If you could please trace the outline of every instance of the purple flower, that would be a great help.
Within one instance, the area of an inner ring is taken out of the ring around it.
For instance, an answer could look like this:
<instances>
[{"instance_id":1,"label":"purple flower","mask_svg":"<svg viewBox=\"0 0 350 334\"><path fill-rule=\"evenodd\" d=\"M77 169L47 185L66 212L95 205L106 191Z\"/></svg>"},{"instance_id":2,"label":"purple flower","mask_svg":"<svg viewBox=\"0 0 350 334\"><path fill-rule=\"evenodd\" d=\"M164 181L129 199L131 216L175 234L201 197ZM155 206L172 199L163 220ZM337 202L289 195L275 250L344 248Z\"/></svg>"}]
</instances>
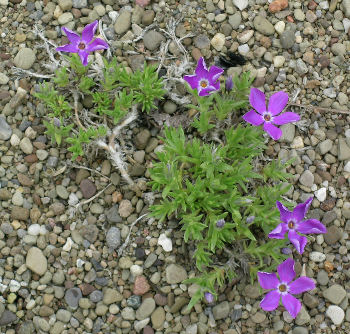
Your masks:
<instances>
[{"instance_id":1,"label":"purple flower","mask_svg":"<svg viewBox=\"0 0 350 334\"><path fill-rule=\"evenodd\" d=\"M301 302L291 294L299 294L311 290L315 288L315 283L311 278L305 277L301 277L292 282L295 276L294 265L294 259L289 258L276 267L279 276L279 280L275 273L258 272L258 281L263 289L273 290L268 292L260 304L261 308L266 311L272 311L277 308L281 299L282 299L282 303L293 319L296 318L301 309Z\"/></svg>"},{"instance_id":2,"label":"purple flower","mask_svg":"<svg viewBox=\"0 0 350 334\"><path fill-rule=\"evenodd\" d=\"M225 224L225 220L224 219L220 219L216 222L216 226L219 228L222 228Z\"/></svg>"},{"instance_id":3,"label":"purple flower","mask_svg":"<svg viewBox=\"0 0 350 334\"><path fill-rule=\"evenodd\" d=\"M202 56L198 61L198 63L195 71L195 75L184 76L184 80L188 82L192 89L197 89L199 96L208 96L211 92L216 91L220 89L220 82L217 80L224 71L224 70L218 67L213 66L208 70Z\"/></svg>"},{"instance_id":4,"label":"purple flower","mask_svg":"<svg viewBox=\"0 0 350 334\"><path fill-rule=\"evenodd\" d=\"M303 253L307 242L307 238L298 234L297 232L304 234L327 233L327 229L319 220L313 219L303 220L311 204L313 197L310 197L306 202L299 204L294 208L293 212L290 212L283 204L278 201L276 203L277 207L280 212L280 218L282 222L275 229L268 234L269 238L284 239L284 235L288 230L288 237L290 241L295 247L299 254Z\"/></svg>"},{"instance_id":5,"label":"purple flower","mask_svg":"<svg viewBox=\"0 0 350 334\"><path fill-rule=\"evenodd\" d=\"M226 79L225 83L225 87L226 91L231 91L233 88L233 84L234 86L232 76L230 76Z\"/></svg>"},{"instance_id":6,"label":"purple flower","mask_svg":"<svg viewBox=\"0 0 350 334\"><path fill-rule=\"evenodd\" d=\"M295 122L300 120L300 116L295 113L291 112L286 112L281 115L277 114L280 114L287 104L288 100L288 94L282 91L274 93L270 98L268 108L266 108L265 95L263 92L255 88L251 88L249 99L250 103L257 113L253 110L249 111L243 117L244 120L253 125L256 126L263 124L263 128L274 140L278 140L282 135L282 130L274 125L281 125L286 124L291 122Z\"/></svg>"},{"instance_id":7,"label":"purple flower","mask_svg":"<svg viewBox=\"0 0 350 334\"><path fill-rule=\"evenodd\" d=\"M214 302L214 298L213 294L212 294L209 292L205 292L205 293L204 295L206 300L209 304Z\"/></svg>"},{"instance_id":8,"label":"purple flower","mask_svg":"<svg viewBox=\"0 0 350 334\"><path fill-rule=\"evenodd\" d=\"M87 59L89 54L94 51L104 49L108 49L108 45L103 39L97 38L93 40L96 29L97 29L98 22L97 20L89 24L83 29L81 37L76 33L64 27L61 28L65 33L70 43L56 48L56 51L61 51L73 53L78 53L83 65L85 66L89 63Z\"/></svg>"}]
</instances>

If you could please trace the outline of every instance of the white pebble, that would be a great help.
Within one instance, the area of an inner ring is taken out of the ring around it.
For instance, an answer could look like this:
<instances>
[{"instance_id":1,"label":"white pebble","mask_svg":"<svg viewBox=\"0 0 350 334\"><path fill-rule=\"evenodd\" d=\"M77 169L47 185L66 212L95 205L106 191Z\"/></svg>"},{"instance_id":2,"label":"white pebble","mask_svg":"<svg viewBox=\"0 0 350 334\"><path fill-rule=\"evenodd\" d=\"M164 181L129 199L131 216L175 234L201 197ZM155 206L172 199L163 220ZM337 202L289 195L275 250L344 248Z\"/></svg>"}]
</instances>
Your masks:
<instances>
[{"instance_id":1,"label":"white pebble","mask_svg":"<svg viewBox=\"0 0 350 334\"><path fill-rule=\"evenodd\" d=\"M30 310L34 308L36 303L35 300L32 299L27 303L26 308L28 310Z\"/></svg>"},{"instance_id":2,"label":"white pebble","mask_svg":"<svg viewBox=\"0 0 350 334\"><path fill-rule=\"evenodd\" d=\"M18 146L20 142L20 138L15 134L12 134L10 141L11 145L14 146Z\"/></svg>"},{"instance_id":3,"label":"white pebble","mask_svg":"<svg viewBox=\"0 0 350 334\"><path fill-rule=\"evenodd\" d=\"M68 237L66 242L62 249L63 249L63 251L69 252L71 249L74 243L72 239L69 237Z\"/></svg>"},{"instance_id":4,"label":"white pebble","mask_svg":"<svg viewBox=\"0 0 350 334\"><path fill-rule=\"evenodd\" d=\"M350 172L350 161L348 161L344 167L344 171L346 172Z\"/></svg>"},{"instance_id":5,"label":"white pebble","mask_svg":"<svg viewBox=\"0 0 350 334\"><path fill-rule=\"evenodd\" d=\"M143 268L141 266L137 265L133 265L130 267L130 271L131 273L134 277L142 275L143 271Z\"/></svg>"},{"instance_id":6,"label":"white pebble","mask_svg":"<svg viewBox=\"0 0 350 334\"><path fill-rule=\"evenodd\" d=\"M244 44L239 46L238 47L238 52L242 55L246 55L250 50L249 46L247 45L249 44Z\"/></svg>"},{"instance_id":7,"label":"white pebble","mask_svg":"<svg viewBox=\"0 0 350 334\"><path fill-rule=\"evenodd\" d=\"M316 237L316 241L318 245L322 245L324 241L324 236L322 234L318 234Z\"/></svg>"},{"instance_id":8,"label":"white pebble","mask_svg":"<svg viewBox=\"0 0 350 334\"><path fill-rule=\"evenodd\" d=\"M344 29L346 34L347 34L350 28L350 19L346 18L344 18L342 22L343 22Z\"/></svg>"},{"instance_id":9,"label":"white pebble","mask_svg":"<svg viewBox=\"0 0 350 334\"><path fill-rule=\"evenodd\" d=\"M278 21L275 25L274 27L276 31L278 34L282 34L284 32L285 28L285 22L281 21Z\"/></svg>"},{"instance_id":10,"label":"white pebble","mask_svg":"<svg viewBox=\"0 0 350 334\"><path fill-rule=\"evenodd\" d=\"M28 227L28 234L34 236L38 236L40 234L40 230L41 228L39 224L33 224Z\"/></svg>"},{"instance_id":11,"label":"white pebble","mask_svg":"<svg viewBox=\"0 0 350 334\"><path fill-rule=\"evenodd\" d=\"M168 252L172 251L172 240L169 238L163 233L159 236L158 241L158 245L160 245L163 249L164 251Z\"/></svg>"},{"instance_id":12,"label":"white pebble","mask_svg":"<svg viewBox=\"0 0 350 334\"><path fill-rule=\"evenodd\" d=\"M78 205L79 199L75 193L71 193L69 196L68 204L71 206L75 206L77 203Z\"/></svg>"},{"instance_id":13,"label":"white pebble","mask_svg":"<svg viewBox=\"0 0 350 334\"><path fill-rule=\"evenodd\" d=\"M40 228L40 235L44 235L48 232L47 231L44 225L41 225Z\"/></svg>"},{"instance_id":14,"label":"white pebble","mask_svg":"<svg viewBox=\"0 0 350 334\"><path fill-rule=\"evenodd\" d=\"M285 57L281 56L275 56L273 59L274 65L277 69L278 68L282 67L285 62Z\"/></svg>"},{"instance_id":15,"label":"white pebble","mask_svg":"<svg viewBox=\"0 0 350 334\"><path fill-rule=\"evenodd\" d=\"M343 322L345 315L343 309L338 306L334 305L330 305L332 306L329 306L326 312L326 314L332 321L335 325L339 325Z\"/></svg>"},{"instance_id":16,"label":"white pebble","mask_svg":"<svg viewBox=\"0 0 350 334\"><path fill-rule=\"evenodd\" d=\"M11 292L17 292L21 287L20 283L15 280L11 280L9 286Z\"/></svg>"},{"instance_id":17,"label":"white pebble","mask_svg":"<svg viewBox=\"0 0 350 334\"><path fill-rule=\"evenodd\" d=\"M309 256L310 260L314 261L315 262L322 262L326 259L326 255L320 252L314 251L312 252L311 252Z\"/></svg>"},{"instance_id":18,"label":"white pebble","mask_svg":"<svg viewBox=\"0 0 350 334\"><path fill-rule=\"evenodd\" d=\"M321 188L315 192L315 195L317 199L321 202L325 201L325 200L327 196L327 189L323 187Z\"/></svg>"},{"instance_id":19,"label":"white pebble","mask_svg":"<svg viewBox=\"0 0 350 334\"><path fill-rule=\"evenodd\" d=\"M243 10L248 6L248 0L233 0L233 4L240 10L242 11Z\"/></svg>"}]
</instances>

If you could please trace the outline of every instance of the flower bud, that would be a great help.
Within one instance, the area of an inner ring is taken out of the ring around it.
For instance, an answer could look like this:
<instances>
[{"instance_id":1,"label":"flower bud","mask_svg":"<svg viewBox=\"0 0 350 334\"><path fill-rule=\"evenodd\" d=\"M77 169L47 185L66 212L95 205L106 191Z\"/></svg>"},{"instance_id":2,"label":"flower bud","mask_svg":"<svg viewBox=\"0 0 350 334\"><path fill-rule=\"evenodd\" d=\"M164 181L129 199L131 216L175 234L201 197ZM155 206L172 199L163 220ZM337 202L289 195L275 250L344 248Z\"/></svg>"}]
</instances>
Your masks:
<instances>
[{"instance_id":1,"label":"flower bud","mask_svg":"<svg viewBox=\"0 0 350 334\"><path fill-rule=\"evenodd\" d=\"M60 127L61 125L61 123L59 119L55 117L53 119L53 125L57 127Z\"/></svg>"},{"instance_id":2,"label":"flower bud","mask_svg":"<svg viewBox=\"0 0 350 334\"><path fill-rule=\"evenodd\" d=\"M204 295L207 302L209 303L213 303L214 301L214 297L210 292L206 292Z\"/></svg>"},{"instance_id":3,"label":"flower bud","mask_svg":"<svg viewBox=\"0 0 350 334\"><path fill-rule=\"evenodd\" d=\"M232 76L230 76L226 79L225 84L226 91L231 91L233 88L233 83Z\"/></svg>"},{"instance_id":4,"label":"flower bud","mask_svg":"<svg viewBox=\"0 0 350 334\"><path fill-rule=\"evenodd\" d=\"M216 226L219 228L222 228L225 224L225 220L224 219L220 219L216 222Z\"/></svg>"},{"instance_id":5,"label":"flower bud","mask_svg":"<svg viewBox=\"0 0 350 334\"><path fill-rule=\"evenodd\" d=\"M250 216L246 218L246 222L249 224L253 222L255 220L255 216Z\"/></svg>"}]
</instances>

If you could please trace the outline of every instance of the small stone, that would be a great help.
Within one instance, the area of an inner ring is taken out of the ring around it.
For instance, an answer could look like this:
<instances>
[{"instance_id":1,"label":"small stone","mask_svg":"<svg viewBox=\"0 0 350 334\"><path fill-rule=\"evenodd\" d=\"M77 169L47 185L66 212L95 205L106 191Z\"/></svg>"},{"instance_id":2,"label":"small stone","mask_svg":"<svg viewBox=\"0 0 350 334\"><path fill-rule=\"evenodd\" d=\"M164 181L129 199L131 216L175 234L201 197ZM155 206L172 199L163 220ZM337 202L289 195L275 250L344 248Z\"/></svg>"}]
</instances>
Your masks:
<instances>
[{"instance_id":1,"label":"small stone","mask_svg":"<svg viewBox=\"0 0 350 334\"><path fill-rule=\"evenodd\" d=\"M68 12L67 12L63 13L63 14L59 16L57 20L60 25L64 25L72 21L73 21L74 18L72 13Z\"/></svg>"},{"instance_id":2,"label":"small stone","mask_svg":"<svg viewBox=\"0 0 350 334\"><path fill-rule=\"evenodd\" d=\"M325 261L326 257L326 255L320 252L314 251L309 254L309 256L310 260L316 262L321 262Z\"/></svg>"},{"instance_id":3,"label":"small stone","mask_svg":"<svg viewBox=\"0 0 350 334\"><path fill-rule=\"evenodd\" d=\"M350 159L350 148L347 144L344 138L339 138L338 143L338 160L342 161Z\"/></svg>"},{"instance_id":4,"label":"small stone","mask_svg":"<svg viewBox=\"0 0 350 334\"><path fill-rule=\"evenodd\" d=\"M288 0L273 0L269 5L269 11L272 13L276 13L288 7Z\"/></svg>"},{"instance_id":5,"label":"small stone","mask_svg":"<svg viewBox=\"0 0 350 334\"><path fill-rule=\"evenodd\" d=\"M346 292L343 287L338 284L334 284L323 292L323 296L333 304L339 305L346 296L347 293Z\"/></svg>"},{"instance_id":6,"label":"small stone","mask_svg":"<svg viewBox=\"0 0 350 334\"><path fill-rule=\"evenodd\" d=\"M2 140L6 141L10 138L12 134L12 130L11 128L6 121L5 117L1 116L0 117L0 140Z\"/></svg>"},{"instance_id":7,"label":"small stone","mask_svg":"<svg viewBox=\"0 0 350 334\"><path fill-rule=\"evenodd\" d=\"M138 133L135 138L135 145L137 149L145 149L146 146L151 136L151 133L148 131L150 130L145 129Z\"/></svg>"},{"instance_id":8,"label":"small stone","mask_svg":"<svg viewBox=\"0 0 350 334\"><path fill-rule=\"evenodd\" d=\"M151 319L152 325L154 329L159 329L163 328L164 323L165 319L165 312L163 308L161 307L157 307L153 313L152 312Z\"/></svg>"},{"instance_id":9,"label":"small stone","mask_svg":"<svg viewBox=\"0 0 350 334\"><path fill-rule=\"evenodd\" d=\"M36 247L31 247L33 248L30 248L27 254L26 261L26 265L28 269L41 276L45 274L47 270L47 260L46 258L40 249Z\"/></svg>"},{"instance_id":10,"label":"small stone","mask_svg":"<svg viewBox=\"0 0 350 334\"><path fill-rule=\"evenodd\" d=\"M80 183L80 189L84 197L84 198L88 199L92 197L96 194L97 190L96 186L91 180L87 179L83 179Z\"/></svg>"},{"instance_id":11,"label":"small stone","mask_svg":"<svg viewBox=\"0 0 350 334\"><path fill-rule=\"evenodd\" d=\"M216 33L212 39L211 42L212 47L218 51L221 51L225 43L225 35L221 33Z\"/></svg>"},{"instance_id":12,"label":"small stone","mask_svg":"<svg viewBox=\"0 0 350 334\"><path fill-rule=\"evenodd\" d=\"M215 320L218 320L227 318L230 310L229 303L226 301L223 302L213 307L213 311L212 309L213 315Z\"/></svg>"},{"instance_id":13,"label":"small stone","mask_svg":"<svg viewBox=\"0 0 350 334\"><path fill-rule=\"evenodd\" d=\"M25 137L20 141L19 147L20 145L21 150L26 154L31 154L33 151L33 146L29 138Z\"/></svg>"},{"instance_id":14,"label":"small stone","mask_svg":"<svg viewBox=\"0 0 350 334\"><path fill-rule=\"evenodd\" d=\"M265 35L270 36L268 35L273 35L275 30L272 24L264 17L259 15L254 18L253 23L255 29L262 34Z\"/></svg>"},{"instance_id":15,"label":"small stone","mask_svg":"<svg viewBox=\"0 0 350 334\"><path fill-rule=\"evenodd\" d=\"M305 170L301 176L300 175L299 181L301 184L307 187L311 188L311 187L314 183L314 176L309 170Z\"/></svg>"},{"instance_id":16,"label":"small stone","mask_svg":"<svg viewBox=\"0 0 350 334\"><path fill-rule=\"evenodd\" d=\"M136 319L139 320L143 320L147 318L152 314L155 309L155 302L153 298L145 298L140 306L136 312Z\"/></svg>"},{"instance_id":17,"label":"small stone","mask_svg":"<svg viewBox=\"0 0 350 334\"><path fill-rule=\"evenodd\" d=\"M135 295L139 295L141 296L148 292L150 289L150 285L149 285L145 276L138 276L135 278L135 282L133 292Z\"/></svg>"},{"instance_id":18,"label":"small stone","mask_svg":"<svg viewBox=\"0 0 350 334\"><path fill-rule=\"evenodd\" d=\"M187 274L186 270L182 267L178 265L174 264L170 264L170 265L166 267L166 280L168 284L175 284L180 283L186 279L187 279Z\"/></svg>"},{"instance_id":19,"label":"small stone","mask_svg":"<svg viewBox=\"0 0 350 334\"><path fill-rule=\"evenodd\" d=\"M251 320L255 323L259 324L266 320L266 314L262 312L256 312L251 318Z\"/></svg>"},{"instance_id":20,"label":"small stone","mask_svg":"<svg viewBox=\"0 0 350 334\"><path fill-rule=\"evenodd\" d=\"M123 34L128 31L131 25L131 13L128 11L123 11L118 17L115 22L114 27L115 33L119 34L119 35Z\"/></svg>"},{"instance_id":21,"label":"small stone","mask_svg":"<svg viewBox=\"0 0 350 334\"><path fill-rule=\"evenodd\" d=\"M343 234L342 230L338 227L335 225L333 225L327 228L327 232L328 233L324 234L324 238L325 242L329 245L333 245L337 243L341 238Z\"/></svg>"},{"instance_id":22,"label":"small stone","mask_svg":"<svg viewBox=\"0 0 350 334\"><path fill-rule=\"evenodd\" d=\"M114 250L115 249L119 247L121 243L121 236L119 228L115 227L111 227L108 231L106 236L106 240L108 247Z\"/></svg>"},{"instance_id":23,"label":"small stone","mask_svg":"<svg viewBox=\"0 0 350 334\"><path fill-rule=\"evenodd\" d=\"M281 44L284 49L288 49L292 48L295 42L295 34L292 30L288 29L290 30L286 30L281 34L280 39Z\"/></svg>"},{"instance_id":24,"label":"small stone","mask_svg":"<svg viewBox=\"0 0 350 334\"><path fill-rule=\"evenodd\" d=\"M69 198L69 194L66 188L62 185L57 185L56 188L57 195L63 199L65 199L65 200Z\"/></svg>"},{"instance_id":25,"label":"small stone","mask_svg":"<svg viewBox=\"0 0 350 334\"><path fill-rule=\"evenodd\" d=\"M323 187L321 188L315 192L315 195L317 199L321 202L324 202L327 196L327 188Z\"/></svg>"},{"instance_id":26,"label":"small stone","mask_svg":"<svg viewBox=\"0 0 350 334\"><path fill-rule=\"evenodd\" d=\"M118 212L119 214L122 218L126 218L130 216L133 211L133 208L131 202L128 200L122 200L120 203Z\"/></svg>"},{"instance_id":27,"label":"small stone","mask_svg":"<svg viewBox=\"0 0 350 334\"><path fill-rule=\"evenodd\" d=\"M74 309L75 309L78 307L79 303L79 301L82 297L82 293L80 289L75 287L76 288L71 288L66 291L65 296L65 300L68 305L69 306Z\"/></svg>"},{"instance_id":28,"label":"small stone","mask_svg":"<svg viewBox=\"0 0 350 334\"><path fill-rule=\"evenodd\" d=\"M167 252L171 252L172 250L172 240L166 236L167 235L163 233L159 236L158 241L158 245L160 245L163 249L163 250Z\"/></svg>"},{"instance_id":29,"label":"small stone","mask_svg":"<svg viewBox=\"0 0 350 334\"><path fill-rule=\"evenodd\" d=\"M123 299L123 297L120 292L114 289L109 288L104 291L103 300L104 304L109 305L117 302L121 302Z\"/></svg>"},{"instance_id":30,"label":"small stone","mask_svg":"<svg viewBox=\"0 0 350 334\"><path fill-rule=\"evenodd\" d=\"M29 48L23 48L19 50L15 58L14 59L14 65L22 69L26 70L30 69L36 60L36 56L33 50Z\"/></svg>"},{"instance_id":31,"label":"small stone","mask_svg":"<svg viewBox=\"0 0 350 334\"><path fill-rule=\"evenodd\" d=\"M0 318L0 326L6 326L12 323L17 320L17 316L12 312L8 310L5 310L2 314Z\"/></svg>"},{"instance_id":32,"label":"small stone","mask_svg":"<svg viewBox=\"0 0 350 334\"><path fill-rule=\"evenodd\" d=\"M248 0L232 0L233 4L240 10L242 11L243 10L246 8L247 8L248 4Z\"/></svg>"},{"instance_id":33,"label":"small stone","mask_svg":"<svg viewBox=\"0 0 350 334\"><path fill-rule=\"evenodd\" d=\"M343 309L338 306L334 305L330 305L327 310L326 313L326 314L332 321L336 326L341 325L344 319L345 315Z\"/></svg>"},{"instance_id":34,"label":"small stone","mask_svg":"<svg viewBox=\"0 0 350 334\"><path fill-rule=\"evenodd\" d=\"M165 42L165 37L160 33L155 30L151 30L147 32L146 32L143 39L145 47L149 50L152 51L156 50L159 46L160 46L161 42Z\"/></svg>"}]
</instances>

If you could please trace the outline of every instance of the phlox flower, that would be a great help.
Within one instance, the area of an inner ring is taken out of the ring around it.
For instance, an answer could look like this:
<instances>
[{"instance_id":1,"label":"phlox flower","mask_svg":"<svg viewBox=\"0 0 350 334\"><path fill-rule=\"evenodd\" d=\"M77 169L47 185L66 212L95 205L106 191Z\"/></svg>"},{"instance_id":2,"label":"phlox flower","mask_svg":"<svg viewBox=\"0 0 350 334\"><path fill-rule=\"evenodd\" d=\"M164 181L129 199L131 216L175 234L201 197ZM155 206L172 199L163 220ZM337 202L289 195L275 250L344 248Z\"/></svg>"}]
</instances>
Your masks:
<instances>
[{"instance_id":1,"label":"phlox flower","mask_svg":"<svg viewBox=\"0 0 350 334\"><path fill-rule=\"evenodd\" d=\"M301 302L292 295L302 293L306 291L313 290L315 287L315 283L311 278L305 277L301 277L292 282L295 276L294 265L294 259L289 258L276 267L279 276L279 280L275 273L257 272L259 283L263 289L271 290L273 291L268 292L260 304L261 308L266 311L273 311L278 307L280 300L292 318L296 318L301 309Z\"/></svg>"},{"instance_id":2,"label":"phlox flower","mask_svg":"<svg viewBox=\"0 0 350 334\"><path fill-rule=\"evenodd\" d=\"M260 126L262 123L264 131L268 133L274 140L278 140L282 135L282 130L274 125L281 125L286 124L291 122L295 122L300 120L300 116L293 112L286 112L280 115L279 115L283 110L287 104L288 100L288 94L282 91L277 92L272 95L269 100L268 107L266 109L265 95L263 92L255 88L251 88L249 99L251 105L257 112L251 110L244 115L243 119L254 126Z\"/></svg>"},{"instance_id":3,"label":"phlox flower","mask_svg":"<svg viewBox=\"0 0 350 334\"><path fill-rule=\"evenodd\" d=\"M78 54L84 66L88 65L88 55L92 52L103 49L108 49L108 44L103 40L99 38L93 38L97 28L98 22L97 20L87 25L83 30L81 37L76 33L65 27L62 27L62 31L65 32L70 43L56 48L56 51L60 51L74 53Z\"/></svg>"},{"instance_id":4,"label":"phlox flower","mask_svg":"<svg viewBox=\"0 0 350 334\"><path fill-rule=\"evenodd\" d=\"M297 205L291 213L283 204L278 201L277 200L276 205L280 212L280 218L282 222L275 229L269 233L268 237L276 239L284 239L285 233L288 232L288 237L290 241L295 247L299 254L302 254L307 243L307 238L298 234L297 232L304 234L327 233L326 227L319 221L315 219L310 219L304 220L304 219L314 197L311 197L303 203Z\"/></svg>"},{"instance_id":5,"label":"phlox flower","mask_svg":"<svg viewBox=\"0 0 350 334\"><path fill-rule=\"evenodd\" d=\"M218 67L213 66L208 70L202 56L198 61L197 66L195 71L196 75L190 75L184 76L184 80L188 82L192 89L197 89L199 96L207 96L212 92L220 90L220 83L218 79L224 71L224 70Z\"/></svg>"}]
</instances>

